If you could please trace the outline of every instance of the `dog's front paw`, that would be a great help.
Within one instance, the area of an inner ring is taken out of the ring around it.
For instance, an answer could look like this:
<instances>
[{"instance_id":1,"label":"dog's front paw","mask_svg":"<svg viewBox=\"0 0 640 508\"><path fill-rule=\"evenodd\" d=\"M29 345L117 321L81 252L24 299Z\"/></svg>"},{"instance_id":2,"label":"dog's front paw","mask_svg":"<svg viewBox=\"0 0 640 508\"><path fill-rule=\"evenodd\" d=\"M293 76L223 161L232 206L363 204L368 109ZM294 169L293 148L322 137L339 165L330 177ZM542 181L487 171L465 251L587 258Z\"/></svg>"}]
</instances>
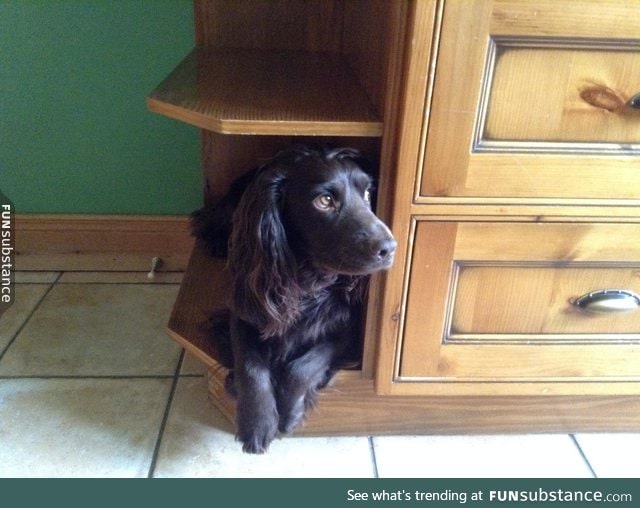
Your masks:
<instances>
[{"instance_id":1,"label":"dog's front paw","mask_svg":"<svg viewBox=\"0 0 640 508\"><path fill-rule=\"evenodd\" d=\"M270 422L266 424L258 424L253 428L246 431L238 430L237 438L242 444L242 448L245 453L258 454L262 454L266 452L270 444L277 435L277 425Z\"/></svg>"},{"instance_id":2,"label":"dog's front paw","mask_svg":"<svg viewBox=\"0 0 640 508\"><path fill-rule=\"evenodd\" d=\"M239 406L237 416L237 431L236 438L243 444L243 451L247 453L260 454L266 452L271 442L278 434L278 416L275 407L271 408L264 407L256 411L248 411Z\"/></svg>"}]
</instances>

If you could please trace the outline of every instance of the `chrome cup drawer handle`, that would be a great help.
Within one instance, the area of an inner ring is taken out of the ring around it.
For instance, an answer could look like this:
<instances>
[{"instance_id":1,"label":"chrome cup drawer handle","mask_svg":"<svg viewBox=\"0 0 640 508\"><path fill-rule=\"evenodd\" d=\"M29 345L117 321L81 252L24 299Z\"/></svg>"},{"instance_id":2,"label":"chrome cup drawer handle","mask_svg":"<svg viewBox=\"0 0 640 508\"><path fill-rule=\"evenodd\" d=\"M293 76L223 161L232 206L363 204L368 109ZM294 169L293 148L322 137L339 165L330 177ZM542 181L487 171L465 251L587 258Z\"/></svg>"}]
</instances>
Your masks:
<instances>
[{"instance_id":1,"label":"chrome cup drawer handle","mask_svg":"<svg viewBox=\"0 0 640 508\"><path fill-rule=\"evenodd\" d=\"M572 302L574 305L588 312L606 314L623 313L632 312L640 308L640 296L631 291L616 289L605 289L591 292L581 296Z\"/></svg>"}]
</instances>

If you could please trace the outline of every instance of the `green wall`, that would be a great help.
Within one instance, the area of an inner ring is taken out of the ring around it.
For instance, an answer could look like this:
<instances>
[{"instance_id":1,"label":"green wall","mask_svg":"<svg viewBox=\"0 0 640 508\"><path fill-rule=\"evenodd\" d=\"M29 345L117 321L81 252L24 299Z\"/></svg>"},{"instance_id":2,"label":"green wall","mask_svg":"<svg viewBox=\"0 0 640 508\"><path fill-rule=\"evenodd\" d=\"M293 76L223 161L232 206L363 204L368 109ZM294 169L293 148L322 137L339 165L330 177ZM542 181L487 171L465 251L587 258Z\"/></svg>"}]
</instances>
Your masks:
<instances>
[{"instance_id":1,"label":"green wall","mask_svg":"<svg viewBox=\"0 0 640 508\"><path fill-rule=\"evenodd\" d=\"M0 0L0 189L14 204L18 213L137 214L187 214L201 204L201 194L198 129L146 111L145 97L191 49L194 45L192 2L186 0Z\"/></svg>"}]
</instances>

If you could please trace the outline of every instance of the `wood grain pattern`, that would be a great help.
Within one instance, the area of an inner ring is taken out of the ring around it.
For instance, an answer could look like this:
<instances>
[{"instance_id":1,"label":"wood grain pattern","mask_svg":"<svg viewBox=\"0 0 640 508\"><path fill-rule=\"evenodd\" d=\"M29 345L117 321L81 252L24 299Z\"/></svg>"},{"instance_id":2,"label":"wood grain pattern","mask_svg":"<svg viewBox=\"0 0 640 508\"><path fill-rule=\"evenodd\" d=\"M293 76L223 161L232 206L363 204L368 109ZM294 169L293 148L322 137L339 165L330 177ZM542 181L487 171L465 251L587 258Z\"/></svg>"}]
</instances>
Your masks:
<instances>
[{"instance_id":1,"label":"wood grain pattern","mask_svg":"<svg viewBox=\"0 0 640 508\"><path fill-rule=\"evenodd\" d=\"M376 213L386 224L391 224L393 216L392 201L394 188L400 171L395 163L396 138L400 125L400 117L399 112L403 87L404 52L408 43L406 39L409 20L409 6L407 1L388 2L383 0L376 4L378 13L376 17L385 28L383 32L388 35L383 39L372 30L367 30L367 39L354 47L348 46L347 53L355 69L360 69L359 75L364 84L373 81L367 88L374 98L375 82L380 90L375 104L382 108L384 121L382 138L376 148L360 148L370 159L373 153L377 154L376 165L380 168L377 176ZM387 273L380 273L372 276L369 287L362 369L363 376L369 379L373 379L377 361L381 323L379 310L383 304L383 298L386 293ZM359 27L371 7L371 2L367 0L360 0L352 11L349 26ZM384 87L380 88L381 79L376 77L376 69L383 71ZM385 63L373 64L371 60L381 60ZM358 55L355 63L353 55ZM352 33L358 33L356 28Z\"/></svg>"},{"instance_id":2,"label":"wood grain pattern","mask_svg":"<svg viewBox=\"0 0 640 508\"><path fill-rule=\"evenodd\" d=\"M483 65L489 41L488 34L491 17L491 1L446 1L441 21L441 35L439 40L432 98L430 104L428 124L424 125L426 141L423 164L425 175L422 179L420 194L431 196L453 196L463 194L473 137L473 128L477 112L481 84L483 80Z\"/></svg>"},{"instance_id":3,"label":"wood grain pattern","mask_svg":"<svg viewBox=\"0 0 640 508\"><path fill-rule=\"evenodd\" d=\"M533 2L526 0L494 0L485 3L492 3L491 32L498 35L525 35L533 33L543 36L564 37L638 39L638 25L635 15L640 7L638 0L571 0L571 2L559 2L552 0L540 0ZM452 0L457 3L467 4L468 0Z\"/></svg>"},{"instance_id":4,"label":"wood grain pattern","mask_svg":"<svg viewBox=\"0 0 640 508\"><path fill-rule=\"evenodd\" d=\"M626 262L635 262L640 260L640 244L638 240L640 233L640 224L633 224L581 223L525 223L495 222L487 223L479 221L459 223L453 260L518 262L522 261L554 263L558 266L567 266L571 263Z\"/></svg>"},{"instance_id":5,"label":"wood grain pattern","mask_svg":"<svg viewBox=\"0 0 640 508\"><path fill-rule=\"evenodd\" d=\"M276 153L297 143L313 143L319 141L337 146L349 146L362 152L372 163L374 167L378 165L380 150L380 138L374 137L324 137L320 141L316 137L298 136L249 136L221 134L212 131L202 130L201 135L201 152L204 193L206 202L214 202L224 195L233 181L244 173L257 167L273 157Z\"/></svg>"},{"instance_id":6,"label":"wood grain pattern","mask_svg":"<svg viewBox=\"0 0 640 508\"><path fill-rule=\"evenodd\" d=\"M592 314L578 308L572 303L580 296L598 290L618 288L640 293L640 264L621 267L619 261L579 268L573 267L534 266L524 261L520 267L507 264L485 265L461 264L455 283L455 298L452 304L450 326L446 333L446 342L467 342L471 340L481 343L506 341L545 344L555 344L573 341L584 343L588 341L618 343L631 340L640 341L640 311L621 314Z\"/></svg>"},{"instance_id":7,"label":"wood grain pattern","mask_svg":"<svg viewBox=\"0 0 640 508\"><path fill-rule=\"evenodd\" d=\"M208 49L196 48L150 95L146 101L150 110L202 128L226 134L380 136L382 132L382 123L368 97L342 57L336 54L294 51L276 51L241 49Z\"/></svg>"},{"instance_id":8,"label":"wood grain pattern","mask_svg":"<svg viewBox=\"0 0 640 508\"><path fill-rule=\"evenodd\" d=\"M194 0L194 6L196 27L196 45L219 48L240 48L319 51L338 51L342 48L345 2L340 0Z\"/></svg>"},{"instance_id":9,"label":"wood grain pattern","mask_svg":"<svg viewBox=\"0 0 640 508\"><path fill-rule=\"evenodd\" d=\"M409 298L405 318L404 338L410 338L409 343L400 342L398 354L398 370L404 373L419 371L421 372L437 370L440 356L441 341L437 339L443 336L451 282L454 267L453 262L458 224L454 222L429 223L428 228L418 225L420 232L416 234L409 287ZM415 345L415 337L429 337L433 340L421 340L417 349Z\"/></svg>"},{"instance_id":10,"label":"wood grain pattern","mask_svg":"<svg viewBox=\"0 0 640 508\"><path fill-rule=\"evenodd\" d=\"M398 241L394 264L384 278L384 292L378 306L370 310L379 315L376 332L377 353L376 372L376 394L390 394L394 370L396 366L397 349L406 310L404 303L404 289L409 282L412 233L412 197L416 182L416 169L420 166L422 140L422 127L428 120L429 95L432 88L439 22L444 2L433 0L418 0L410 4L408 11L402 72L397 78L402 84L402 92L395 107L396 129L385 138L387 149L384 154L389 179L393 184L381 199L384 208L390 216L390 227Z\"/></svg>"},{"instance_id":11,"label":"wood grain pattern","mask_svg":"<svg viewBox=\"0 0 640 508\"><path fill-rule=\"evenodd\" d=\"M31 215L17 215L15 220L16 238L16 264L18 270L91 271L150 271L152 257L159 257L163 260L159 271L183 271L186 267L193 244L186 217L166 216L117 216L45 215L35 214Z\"/></svg>"},{"instance_id":12,"label":"wood grain pattern","mask_svg":"<svg viewBox=\"0 0 640 508\"><path fill-rule=\"evenodd\" d=\"M196 27L196 45L200 47L217 48L235 48L288 51L327 52L342 55L357 77L379 115L383 113L387 99L388 68L392 61L396 40L401 31L407 0L309 0L245 0L241 2L234 0L196 0L194 4ZM330 80L333 76L327 75L325 79Z\"/></svg>"},{"instance_id":13,"label":"wood grain pattern","mask_svg":"<svg viewBox=\"0 0 640 508\"><path fill-rule=\"evenodd\" d=\"M391 112L385 110L390 100L396 100L392 94L392 83L398 76L396 65L401 62L401 53L404 48L404 25L406 18L407 0L395 0L391 3L387 0L349 0L344 3L343 41L341 52L355 73L374 105L378 113L385 123L392 121Z\"/></svg>"},{"instance_id":14,"label":"wood grain pattern","mask_svg":"<svg viewBox=\"0 0 640 508\"><path fill-rule=\"evenodd\" d=\"M471 157L465 171L465 182L459 181L457 195L469 197L495 197L553 199L558 203L565 202L569 199L598 200L618 200L621 207L625 205L622 200L638 200L640 196L640 157L635 155L603 154L582 155L578 154L502 153L494 154L480 153Z\"/></svg>"},{"instance_id":15,"label":"wood grain pattern","mask_svg":"<svg viewBox=\"0 0 640 508\"><path fill-rule=\"evenodd\" d=\"M461 396L453 397L441 396L427 397L403 396L383 397L375 394L371 380L361 378L357 372L343 372L338 374L333 384L320 393L318 408L310 412L304 426L296 431L295 435L368 435L401 434L461 434L543 432L636 431L640 428L640 399L636 396L554 396L549 394L540 396ZM218 366L212 366L207 373L209 391L213 403L233 422L235 415L235 401L224 392L224 377L226 372Z\"/></svg>"},{"instance_id":16,"label":"wood grain pattern","mask_svg":"<svg viewBox=\"0 0 640 508\"><path fill-rule=\"evenodd\" d=\"M226 260L213 258L206 253L197 243L194 248L167 326L169 335L191 353L209 366L214 366L228 358L219 346L219 341L213 336L209 323L214 312L221 311L226 308L226 299L229 294L229 278L226 271Z\"/></svg>"},{"instance_id":17,"label":"wood grain pattern","mask_svg":"<svg viewBox=\"0 0 640 508\"><path fill-rule=\"evenodd\" d=\"M254 169L272 157L280 150L293 143L293 137L275 136L247 136L222 134L207 130L201 130L201 159L205 202L210 204L218 200L227 193L229 187L234 180L248 171Z\"/></svg>"},{"instance_id":18,"label":"wood grain pattern","mask_svg":"<svg viewBox=\"0 0 640 508\"><path fill-rule=\"evenodd\" d=\"M547 0L534 3L522 0L494 1L447 1L443 18L433 99L426 148L419 194L431 197L581 199L636 199L640 198L639 160L636 154L640 145L640 114L623 104L635 94L640 70L638 55L640 31L632 21L640 4L636 2L602 2L586 0L562 4ZM482 128L486 101L486 125ZM497 48L493 54L490 50L494 42ZM491 72L495 55L495 69Z\"/></svg>"},{"instance_id":19,"label":"wood grain pattern","mask_svg":"<svg viewBox=\"0 0 640 508\"><path fill-rule=\"evenodd\" d=\"M635 390L640 395L640 380L639 349L637 345L621 344L614 347L610 345L589 345L580 347L575 345L557 345L544 347L539 344L529 345L516 345L476 344L474 345L449 345L442 347L437 369L421 372L419 376L412 376L407 372L407 377L415 381L419 378L429 381L438 381L444 383L448 381L477 383L488 382L496 383L492 393L511 394L519 389L508 384L542 383L559 384L552 390L557 394L569 395L578 393L593 394L592 390L601 391L604 387L610 394L615 393L615 382L636 383ZM562 383L577 383L563 388ZM533 387L531 394L535 394L539 388ZM584 387L576 391L581 382ZM455 393L456 387L452 386L451 391ZM599 382L603 384L598 387L594 386Z\"/></svg>"},{"instance_id":20,"label":"wood grain pattern","mask_svg":"<svg viewBox=\"0 0 640 508\"><path fill-rule=\"evenodd\" d=\"M563 39L559 39L555 45L535 48L519 48L506 46L498 55L490 86L488 108L483 139L494 140L518 140L583 143L640 144L640 112L625 105L640 89L640 41L635 48L601 49L597 46L574 49L563 49ZM535 81L530 80L532 75L536 77Z\"/></svg>"},{"instance_id":21,"label":"wood grain pattern","mask_svg":"<svg viewBox=\"0 0 640 508\"><path fill-rule=\"evenodd\" d=\"M322 135L322 142L357 148L377 166L380 159L380 138L383 128L382 115L396 115L391 105L400 86L395 74L386 75L401 65L406 1L390 2L383 0L318 1L290 0L231 2L224 0L196 0L195 11L197 48L149 98L149 108L202 127L202 165L205 203L220 199L234 179L294 142L315 142L318 135ZM189 323L193 318L202 321L202 312L183 307L191 290L202 297L201 289L196 289L197 277L190 272L211 269L195 251L184 285L171 321L169 333L207 361L210 355L197 352L201 349L216 354ZM371 373L375 343L368 339L365 354Z\"/></svg>"},{"instance_id":22,"label":"wood grain pattern","mask_svg":"<svg viewBox=\"0 0 640 508\"><path fill-rule=\"evenodd\" d=\"M402 345L401 359L394 389L398 394L417 393L416 382L421 380L423 394L466 394L475 382L480 394L553 394L598 393L640 389L640 316L594 316L575 310L569 300L592 290L629 285L631 290L639 290L640 248L635 240L640 233L639 224L593 224L463 223L447 228L448 223L427 222L417 225L407 305L407 319Z\"/></svg>"}]
</instances>

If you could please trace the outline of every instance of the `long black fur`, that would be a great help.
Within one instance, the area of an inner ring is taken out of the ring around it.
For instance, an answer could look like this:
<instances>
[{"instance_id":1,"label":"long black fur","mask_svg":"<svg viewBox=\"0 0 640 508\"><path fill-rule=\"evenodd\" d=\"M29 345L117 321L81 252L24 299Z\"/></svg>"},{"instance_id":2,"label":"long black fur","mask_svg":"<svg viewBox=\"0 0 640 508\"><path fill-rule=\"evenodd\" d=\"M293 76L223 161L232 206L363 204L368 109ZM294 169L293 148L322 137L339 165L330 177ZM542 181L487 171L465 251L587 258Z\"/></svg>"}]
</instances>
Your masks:
<instances>
[{"instance_id":1,"label":"long black fur","mask_svg":"<svg viewBox=\"0 0 640 508\"><path fill-rule=\"evenodd\" d=\"M297 146L281 152L265 164L235 181L227 195L215 205L196 212L192 221L194 234L216 256L227 256L232 285L227 325L234 362L226 385L237 398L236 433L246 453L263 453L278 434L290 432L303 422L306 410L316 404L316 392L328 384L336 370L359 359L363 303L369 274L391 266L396 243L390 231L371 211L370 196L373 179L365 171L369 164L357 151L347 148L334 149L322 146Z\"/></svg>"}]
</instances>

